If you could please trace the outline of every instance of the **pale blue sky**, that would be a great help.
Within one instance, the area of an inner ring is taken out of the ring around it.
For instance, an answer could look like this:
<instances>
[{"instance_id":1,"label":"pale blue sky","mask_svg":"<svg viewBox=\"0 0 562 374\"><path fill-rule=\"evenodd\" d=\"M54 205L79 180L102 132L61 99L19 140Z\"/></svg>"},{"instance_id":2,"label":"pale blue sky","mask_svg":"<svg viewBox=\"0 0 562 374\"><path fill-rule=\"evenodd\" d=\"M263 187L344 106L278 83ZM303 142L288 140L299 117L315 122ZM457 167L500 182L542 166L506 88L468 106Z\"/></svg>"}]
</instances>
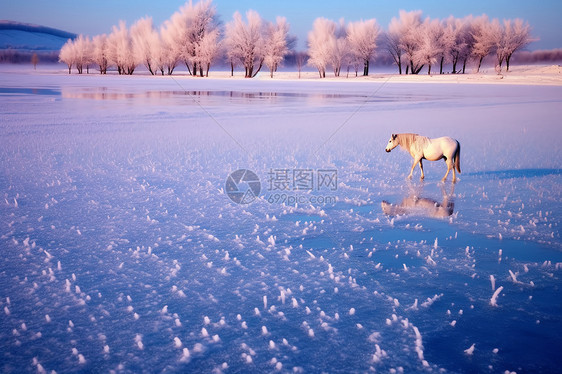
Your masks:
<instances>
[{"instance_id":1,"label":"pale blue sky","mask_svg":"<svg viewBox=\"0 0 562 374\"><path fill-rule=\"evenodd\" d=\"M543 49L562 48L561 18L562 12L562 1L556 0L535 1L525 0L422 1L404 0L399 1L367 0L336 1L332 0L274 0L270 1L258 0L213 0L223 23L228 22L236 10L242 13L249 9L257 10L264 19L274 20L276 16L285 16L291 25L291 32L298 37L298 48L304 50L307 32L311 29L314 19L320 16L336 20L343 17L347 21L375 18L385 29L392 17L397 16L399 10L422 10L425 16L436 18L444 18L450 15L461 17L471 14L478 15L485 13L494 18L522 18L528 21L533 28L533 36L540 39L528 48L532 50ZM92 35L110 32L112 26L122 19L130 24L141 17L148 15L152 16L156 25L160 25L185 3L185 0L138 0L134 1L114 0L1 0L0 5L0 18L22 22L39 24L71 32Z\"/></svg>"}]
</instances>

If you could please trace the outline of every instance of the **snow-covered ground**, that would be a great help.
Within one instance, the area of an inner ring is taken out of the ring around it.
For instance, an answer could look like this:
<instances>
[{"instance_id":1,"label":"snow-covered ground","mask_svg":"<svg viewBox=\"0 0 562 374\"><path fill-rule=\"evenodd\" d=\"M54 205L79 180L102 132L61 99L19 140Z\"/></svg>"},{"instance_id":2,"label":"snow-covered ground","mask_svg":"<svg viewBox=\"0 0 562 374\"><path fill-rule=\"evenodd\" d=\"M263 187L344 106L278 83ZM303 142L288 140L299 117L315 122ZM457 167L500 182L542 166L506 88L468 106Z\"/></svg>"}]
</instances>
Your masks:
<instances>
[{"instance_id":1,"label":"snow-covered ground","mask_svg":"<svg viewBox=\"0 0 562 374\"><path fill-rule=\"evenodd\" d=\"M3 372L267 372L416 372L444 370L448 372L554 372L560 370L562 337L561 149L562 85L516 85L490 78L490 84L431 84L433 77L409 85L405 77L327 80L201 78L64 74L64 68L47 73L2 66L0 81L0 192L0 367ZM426 181L406 180L412 158L402 151L383 152L391 133L415 132L432 137L450 135L462 143L460 182L439 183L445 169L444 162L425 163ZM261 182L260 196L249 205L237 205L228 198L224 185L230 173L241 168L255 171ZM294 190L293 171L315 177L311 190ZM337 185L318 185L321 172L337 177Z\"/></svg>"},{"instance_id":2,"label":"snow-covered ground","mask_svg":"<svg viewBox=\"0 0 562 374\"><path fill-rule=\"evenodd\" d=\"M505 67L499 72L492 66L483 66L479 73L476 73L476 68L471 65L466 67L466 74L452 74L448 73L440 75L439 74L427 75L425 71L417 75L398 75L396 67L372 67L370 76L355 76L355 72L341 73L340 77L335 77L329 72L324 80L343 81L375 82L387 80L394 83L439 83L472 84L500 84L505 85L509 84L522 85L562 85L562 67L558 65L526 65L522 66L512 65L509 72L505 72ZM275 73L274 79L287 80L294 80L298 77L298 73L291 71ZM309 66L306 72L301 73L301 79L314 80L319 80L318 72L311 72ZM227 77L231 72L212 72L212 76ZM260 78L266 80L271 79L267 72L262 72Z\"/></svg>"}]
</instances>

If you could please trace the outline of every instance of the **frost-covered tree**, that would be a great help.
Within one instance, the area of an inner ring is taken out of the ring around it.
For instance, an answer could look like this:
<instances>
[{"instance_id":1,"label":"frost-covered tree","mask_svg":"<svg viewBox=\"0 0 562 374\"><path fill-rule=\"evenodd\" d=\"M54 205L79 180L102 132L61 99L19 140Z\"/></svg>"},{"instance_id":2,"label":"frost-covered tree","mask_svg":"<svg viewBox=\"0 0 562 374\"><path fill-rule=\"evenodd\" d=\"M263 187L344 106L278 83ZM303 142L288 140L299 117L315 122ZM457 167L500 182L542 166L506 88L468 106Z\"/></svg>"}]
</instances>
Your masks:
<instances>
[{"instance_id":1,"label":"frost-covered tree","mask_svg":"<svg viewBox=\"0 0 562 374\"><path fill-rule=\"evenodd\" d=\"M330 47L335 36L336 23L325 18L317 18L313 24L313 28L308 35L308 56L309 54L308 64L318 69L319 74L322 79L326 76L326 68L330 61L331 48Z\"/></svg>"},{"instance_id":2,"label":"frost-covered tree","mask_svg":"<svg viewBox=\"0 0 562 374\"><path fill-rule=\"evenodd\" d=\"M340 20L339 24L331 20L324 18L317 18L314 22L312 29L308 34L308 56L309 54L308 64L317 68L321 78L326 77L326 66L331 65L337 78L340 74L342 65L349 62L348 58L349 54L349 48L347 38L347 31L343 19Z\"/></svg>"},{"instance_id":3,"label":"frost-covered tree","mask_svg":"<svg viewBox=\"0 0 562 374\"><path fill-rule=\"evenodd\" d=\"M84 35L80 35L74 40L69 39L63 46L59 54L59 61L66 63L69 69L69 73L70 75L72 66L75 66L79 75L83 73L83 67L88 65L91 61L91 55L92 45L90 39Z\"/></svg>"},{"instance_id":4,"label":"frost-covered tree","mask_svg":"<svg viewBox=\"0 0 562 374\"><path fill-rule=\"evenodd\" d=\"M377 42L380 32L380 28L375 19L372 19L364 21L350 22L347 27L347 38L350 51L353 56L352 60L356 62L361 61L363 64L363 75L365 76L369 75L369 63L374 57L377 46Z\"/></svg>"},{"instance_id":5,"label":"frost-covered tree","mask_svg":"<svg viewBox=\"0 0 562 374\"><path fill-rule=\"evenodd\" d=\"M443 59L448 62L452 63L452 73L455 74L456 72L456 67L459 61L460 55L460 51L462 47L463 41L461 37L462 27L462 19L456 18L451 16L443 21L444 37L446 41L446 47L444 51Z\"/></svg>"},{"instance_id":6,"label":"frost-covered tree","mask_svg":"<svg viewBox=\"0 0 562 374\"><path fill-rule=\"evenodd\" d=\"M521 49L530 43L532 40L530 33L531 29L529 24L525 21L517 18L518 19L504 21L504 49L506 66L506 70L509 71L509 66L511 58L514 52Z\"/></svg>"},{"instance_id":7,"label":"frost-covered tree","mask_svg":"<svg viewBox=\"0 0 562 374\"><path fill-rule=\"evenodd\" d=\"M165 70L167 66L166 63L166 51L164 48L159 35L158 34L158 39L160 43L153 46L152 48L153 58L152 63L153 61L154 74L157 75L159 71L163 75L165 74Z\"/></svg>"},{"instance_id":8,"label":"frost-covered tree","mask_svg":"<svg viewBox=\"0 0 562 374\"><path fill-rule=\"evenodd\" d=\"M289 25L285 17L277 17L276 23L268 22L265 27L264 46L263 54L264 58L264 62L270 71L270 77L273 77L274 72L275 72L280 64L288 53L295 39L289 35Z\"/></svg>"},{"instance_id":9,"label":"frost-covered tree","mask_svg":"<svg viewBox=\"0 0 562 374\"><path fill-rule=\"evenodd\" d=\"M215 34L218 27L218 21L215 8L212 4L212 0L202 0L195 4L190 0L175 13L173 14L167 27L171 41L172 48L174 48L182 61L186 64L188 71L191 75L198 75L203 76L203 69L199 64L200 57L197 53L203 50L200 44L205 43L208 47L210 39L214 37L213 35L207 36L207 34Z\"/></svg>"},{"instance_id":10,"label":"frost-covered tree","mask_svg":"<svg viewBox=\"0 0 562 374\"><path fill-rule=\"evenodd\" d=\"M474 43L472 47L472 55L478 60L477 72L479 72L483 59L493 51L497 44L497 40L498 36L495 32L493 23L489 21L487 15L483 15L475 18L472 24L472 35L474 39Z\"/></svg>"},{"instance_id":11,"label":"frost-covered tree","mask_svg":"<svg viewBox=\"0 0 562 374\"><path fill-rule=\"evenodd\" d=\"M234 69L239 65L240 61L240 49L237 45L239 38L236 38L232 35L228 34L234 31L230 31L233 26L234 25L228 24L226 25L224 38L222 41L222 47L226 62L228 63L231 69L231 76L234 76Z\"/></svg>"},{"instance_id":12,"label":"frost-covered tree","mask_svg":"<svg viewBox=\"0 0 562 374\"><path fill-rule=\"evenodd\" d=\"M422 13L421 11L414 11L408 12L401 10L399 13L399 20L398 20L402 34L400 38L400 45L404 53L404 59L407 64L406 73L408 75L408 68L411 74L418 74L423 67L423 64L416 57L416 53L418 49L420 30L422 23L421 17Z\"/></svg>"},{"instance_id":13,"label":"frost-covered tree","mask_svg":"<svg viewBox=\"0 0 562 374\"><path fill-rule=\"evenodd\" d=\"M391 56L394 62L398 68L399 74L402 74L402 56L404 52L402 46L402 37L405 33L403 29L404 27L400 20L394 17L393 17L389 23L388 30L385 34L385 47L387 51Z\"/></svg>"},{"instance_id":14,"label":"frost-covered tree","mask_svg":"<svg viewBox=\"0 0 562 374\"><path fill-rule=\"evenodd\" d=\"M245 78L250 78L255 77L263 65L264 61L264 38L263 21L257 12L250 10L246 13L246 23L239 12L235 12L233 16L233 20L226 25L225 38L225 45L227 49L227 54L229 59L234 62L238 62L245 67Z\"/></svg>"},{"instance_id":15,"label":"frost-covered tree","mask_svg":"<svg viewBox=\"0 0 562 374\"><path fill-rule=\"evenodd\" d=\"M38 53L33 53L31 58L31 62L34 68L35 71L37 66L37 65L39 62L39 58L37 54Z\"/></svg>"},{"instance_id":16,"label":"frost-covered tree","mask_svg":"<svg viewBox=\"0 0 562 374\"><path fill-rule=\"evenodd\" d=\"M231 69L231 76L234 76L234 69L238 66L240 62L239 55L239 51L232 45L230 43L234 42L234 38L230 38L227 36L222 40L222 45L224 49L225 59L228 63Z\"/></svg>"},{"instance_id":17,"label":"frost-covered tree","mask_svg":"<svg viewBox=\"0 0 562 374\"><path fill-rule=\"evenodd\" d=\"M161 65L159 68L163 76L165 68L167 75L171 75L181 59L181 52L175 41L175 35L176 31L171 21L167 19L160 29L160 49L159 58Z\"/></svg>"},{"instance_id":18,"label":"frost-covered tree","mask_svg":"<svg viewBox=\"0 0 562 374\"><path fill-rule=\"evenodd\" d=\"M312 31L310 31L308 36L309 56L308 64L317 68L321 77L325 77L326 66L331 65L336 77L340 75L341 67L349 62L349 48L347 38L347 30L343 18L339 23L323 18L317 18L314 22Z\"/></svg>"},{"instance_id":19,"label":"frost-covered tree","mask_svg":"<svg viewBox=\"0 0 562 374\"><path fill-rule=\"evenodd\" d=\"M330 39L329 48L329 61L333 69L335 77L339 77L340 75L341 69L344 64L349 64L350 49L347 37L347 29L343 19L341 19L339 23L340 24L336 24L335 31Z\"/></svg>"},{"instance_id":20,"label":"frost-covered tree","mask_svg":"<svg viewBox=\"0 0 562 374\"><path fill-rule=\"evenodd\" d=\"M91 62L91 42L88 36L79 35L73 42L74 46L73 50L75 55L74 58L74 63L79 75L83 73L83 68L88 66Z\"/></svg>"},{"instance_id":21,"label":"frost-covered tree","mask_svg":"<svg viewBox=\"0 0 562 374\"><path fill-rule=\"evenodd\" d=\"M461 72L457 68L457 64L462 63L462 70L463 74L468 59L471 55L474 43L473 30L473 20L472 16L461 19L450 17L440 22L439 28L436 20L432 21L428 20L421 22L421 11L406 12L401 10L398 18L394 17L389 24L385 37L385 47L395 63L398 67L399 74L402 74L402 65L406 62L406 74L410 72L416 75L429 61L433 65L438 61L440 66L440 73L443 73L444 64L448 62L452 63L454 73Z\"/></svg>"},{"instance_id":22,"label":"frost-covered tree","mask_svg":"<svg viewBox=\"0 0 562 374\"><path fill-rule=\"evenodd\" d=\"M445 32L451 43L448 47L446 53L449 55L444 58L452 63L452 73L455 74L459 72L457 69L457 65L461 62L463 63L463 74L465 68L466 62L470 55L472 46L472 39L471 30L472 16L469 16L462 19L451 17L445 20Z\"/></svg>"},{"instance_id":23,"label":"frost-covered tree","mask_svg":"<svg viewBox=\"0 0 562 374\"><path fill-rule=\"evenodd\" d=\"M67 41L62 47L59 54L59 61L64 63L67 65L69 74L71 74L71 71L73 64L74 66L75 60L74 45L72 39L68 39Z\"/></svg>"},{"instance_id":24,"label":"frost-covered tree","mask_svg":"<svg viewBox=\"0 0 562 374\"><path fill-rule=\"evenodd\" d=\"M462 41L459 45L459 62L462 61L462 73L464 74L466 70L466 66L467 62L471 56L475 41L473 34L474 22L474 18L470 15L462 19L462 30L460 36Z\"/></svg>"},{"instance_id":25,"label":"frost-covered tree","mask_svg":"<svg viewBox=\"0 0 562 374\"><path fill-rule=\"evenodd\" d=\"M153 28L153 22L151 17L146 17L140 19L131 26L130 31L132 46L133 57L137 65L143 64L153 76L156 72L156 68L158 57L159 49L158 47L160 43L158 32Z\"/></svg>"},{"instance_id":26,"label":"frost-covered tree","mask_svg":"<svg viewBox=\"0 0 562 374\"><path fill-rule=\"evenodd\" d=\"M347 40L345 36L341 36L343 37L338 37L332 40L330 54L330 63L336 77L340 76L342 66L350 63L349 54L349 48Z\"/></svg>"},{"instance_id":27,"label":"frost-covered tree","mask_svg":"<svg viewBox=\"0 0 562 374\"><path fill-rule=\"evenodd\" d=\"M443 31L441 24L438 19L430 20L428 17L417 29L418 32L417 37L416 47L415 47L412 60L419 66L428 65L428 75L431 74L431 68L438 61L438 57L442 56L444 52ZM412 73L416 74L419 70L415 71L412 67Z\"/></svg>"},{"instance_id":28,"label":"frost-covered tree","mask_svg":"<svg viewBox=\"0 0 562 374\"><path fill-rule=\"evenodd\" d=\"M493 19L490 25L491 33L494 43L493 49L496 54L496 68L498 72L501 72L503 62L505 61L506 53L506 36L504 26L497 19Z\"/></svg>"},{"instance_id":29,"label":"frost-covered tree","mask_svg":"<svg viewBox=\"0 0 562 374\"><path fill-rule=\"evenodd\" d=\"M125 74L132 75L136 67L136 63L133 52L131 36L124 21L120 21L118 26L113 26L112 31L107 40L108 46L108 58L109 64L116 66L119 74Z\"/></svg>"},{"instance_id":30,"label":"frost-covered tree","mask_svg":"<svg viewBox=\"0 0 562 374\"><path fill-rule=\"evenodd\" d=\"M354 54L349 54L347 58L347 75L345 76L349 77L349 71L351 67L355 73L355 77L357 77L360 68L363 68L363 73L365 73L365 67L364 60L356 55Z\"/></svg>"},{"instance_id":31,"label":"frost-covered tree","mask_svg":"<svg viewBox=\"0 0 562 374\"><path fill-rule=\"evenodd\" d=\"M196 60L197 64L200 68L201 76L203 75L202 71L205 71L205 76L209 77L208 76L211 64L215 61L219 54L221 44L219 40L220 35L218 29L214 29L214 30L207 32L203 37L197 46L196 51Z\"/></svg>"},{"instance_id":32,"label":"frost-covered tree","mask_svg":"<svg viewBox=\"0 0 562 374\"><path fill-rule=\"evenodd\" d=\"M444 74L443 70L445 62L452 62L452 51L456 43L456 37L459 31L459 26L460 20L451 16L441 22L442 33L439 42L441 49L438 59L440 66L440 74Z\"/></svg>"},{"instance_id":33,"label":"frost-covered tree","mask_svg":"<svg viewBox=\"0 0 562 374\"><path fill-rule=\"evenodd\" d=\"M97 35L92 38L92 52L91 54L92 62L97 65L100 72L100 74L106 74L108 66L108 55L107 34L100 34L102 35Z\"/></svg>"},{"instance_id":34,"label":"frost-covered tree","mask_svg":"<svg viewBox=\"0 0 562 374\"><path fill-rule=\"evenodd\" d=\"M298 72L298 77L300 80L301 76L301 72L303 67L307 64L308 54L305 52L300 51L302 52L295 52L294 56L295 58L295 64L297 68Z\"/></svg>"}]
</instances>

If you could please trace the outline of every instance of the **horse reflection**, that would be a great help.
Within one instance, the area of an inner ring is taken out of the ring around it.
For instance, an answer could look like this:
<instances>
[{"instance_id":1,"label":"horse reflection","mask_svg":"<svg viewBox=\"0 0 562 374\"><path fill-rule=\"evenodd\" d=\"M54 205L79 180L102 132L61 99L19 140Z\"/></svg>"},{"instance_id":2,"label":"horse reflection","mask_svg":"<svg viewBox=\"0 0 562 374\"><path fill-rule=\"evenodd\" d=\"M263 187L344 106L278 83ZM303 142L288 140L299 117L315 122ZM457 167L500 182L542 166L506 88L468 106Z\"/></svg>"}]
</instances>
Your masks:
<instances>
[{"instance_id":1,"label":"horse reflection","mask_svg":"<svg viewBox=\"0 0 562 374\"><path fill-rule=\"evenodd\" d=\"M454 184L453 184L449 193L447 193L443 185L441 188L443 198L441 202L421 196L423 185L419 189L411 188L410 194L406 197L398 204L392 204L383 200L381 203L383 213L390 216L411 215L417 215L435 218L445 218L451 216L454 211Z\"/></svg>"}]
</instances>

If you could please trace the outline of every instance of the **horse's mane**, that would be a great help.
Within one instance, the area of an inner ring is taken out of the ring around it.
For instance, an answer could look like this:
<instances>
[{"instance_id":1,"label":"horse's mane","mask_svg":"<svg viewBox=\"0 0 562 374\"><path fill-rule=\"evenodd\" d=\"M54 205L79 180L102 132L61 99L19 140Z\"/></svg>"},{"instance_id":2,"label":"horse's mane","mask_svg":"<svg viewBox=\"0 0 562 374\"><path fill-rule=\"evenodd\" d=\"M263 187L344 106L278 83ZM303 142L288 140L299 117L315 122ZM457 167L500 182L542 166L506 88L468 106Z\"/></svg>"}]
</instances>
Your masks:
<instances>
[{"instance_id":1,"label":"horse's mane","mask_svg":"<svg viewBox=\"0 0 562 374\"><path fill-rule=\"evenodd\" d=\"M412 154L412 151L417 151L417 153L424 150L423 149L429 140L427 137L412 133L402 133L397 135L398 144L408 152Z\"/></svg>"}]
</instances>

